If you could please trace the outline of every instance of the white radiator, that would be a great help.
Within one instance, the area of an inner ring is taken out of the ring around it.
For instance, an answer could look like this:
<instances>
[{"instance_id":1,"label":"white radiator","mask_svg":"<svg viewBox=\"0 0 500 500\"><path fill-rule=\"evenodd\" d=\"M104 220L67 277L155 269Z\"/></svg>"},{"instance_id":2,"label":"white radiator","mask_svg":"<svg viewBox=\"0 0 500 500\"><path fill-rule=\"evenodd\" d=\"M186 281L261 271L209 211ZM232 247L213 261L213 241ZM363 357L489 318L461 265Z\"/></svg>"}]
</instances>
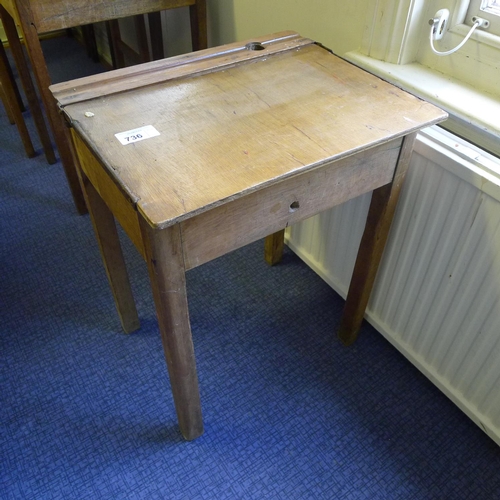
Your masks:
<instances>
[{"instance_id":1,"label":"white radiator","mask_svg":"<svg viewBox=\"0 0 500 500\"><path fill-rule=\"evenodd\" d=\"M477 150L471 150L453 136L436 128L432 128L419 135L366 317L378 330L449 397L492 438L500 445L500 174L500 161ZM345 297L370 200L368 194L289 228L287 234L287 243L297 254L340 294Z\"/></svg>"}]
</instances>

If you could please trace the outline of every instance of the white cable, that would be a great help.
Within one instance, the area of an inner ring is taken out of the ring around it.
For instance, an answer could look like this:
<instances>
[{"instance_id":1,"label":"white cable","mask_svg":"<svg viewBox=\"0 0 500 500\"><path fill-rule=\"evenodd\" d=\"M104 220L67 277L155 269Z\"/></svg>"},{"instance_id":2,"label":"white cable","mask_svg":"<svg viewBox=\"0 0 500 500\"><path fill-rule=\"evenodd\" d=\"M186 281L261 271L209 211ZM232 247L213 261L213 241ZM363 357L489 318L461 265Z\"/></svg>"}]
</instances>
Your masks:
<instances>
[{"instance_id":1,"label":"white cable","mask_svg":"<svg viewBox=\"0 0 500 500\"><path fill-rule=\"evenodd\" d=\"M473 25L464 39L459 45L452 49L444 52L441 52L435 49L433 41L435 39L433 38L435 25L434 23L431 27L430 34L430 43L432 51L436 54L440 56L450 55L458 50L466 43L473 33L477 27L481 25L481 21L476 21Z\"/></svg>"}]
</instances>

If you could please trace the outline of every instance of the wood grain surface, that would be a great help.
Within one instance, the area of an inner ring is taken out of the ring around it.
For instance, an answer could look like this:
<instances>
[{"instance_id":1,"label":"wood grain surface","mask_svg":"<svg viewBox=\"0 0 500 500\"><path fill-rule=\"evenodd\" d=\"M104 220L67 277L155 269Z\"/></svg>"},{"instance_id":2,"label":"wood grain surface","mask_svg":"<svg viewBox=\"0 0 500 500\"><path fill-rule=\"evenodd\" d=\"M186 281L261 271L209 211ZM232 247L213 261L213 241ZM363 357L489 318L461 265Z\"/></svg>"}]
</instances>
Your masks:
<instances>
[{"instance_id":1,"label":"wood grain surface","mask_svg":"<svg viewBox=\"0 0 500 500\"><path fill-rule=\"evenodd\" d=\"M107 20L170 9L194 4L196 0L123 0L117 1L83 0L8 0L8 2L20 4L29 4L37 29L39 33Z\"/></svg>"},{"instance_id":2,"label":"wood grain surface","mask_svg":"<svg viewBox=\"0 0 500 500\"><path fill-rule=\"evenodd\" d=\"M341 203L391 182L401 146L401 139L396 139L390 142L333 162L267 187L181 222L185 263L187 270L195 267L307 218Z\"/></svg>"},{"instance_id":3,"label":"wood grain surface","mask_svg":"<svg viewBox=\"0 0 500 500\"><path fill-rule=\"evenodd\" d=\"M260 55L255 59L207 73L170 80L168 59L163 82L65 106L64 110L77 131L94 151L98 151L103 164L121 188L127 191L130 198L137 200L137 208L153 227L164 228L288 178L370 147L381 144L442 120L446 115L443 111L359 69L312 43L266 56L266 49L258 51ZM116 139L115 134L138 128L150 124L158 130L159 136L124 146ZM133 73L130 80L133 87L137 73ZM52 89L57 97L59 86ZM200 62L193 57L193 66ZM91 119L84 115L92 112Z\"/></svg>"},{"instance_id":4,"label":"wood grain surface","mask_svg":"<svg viewBox=\"0 0 500 500\"><path fill-rule=\"evenodd\" d=\"M375 189L343 320L340 336L346 344L355 340L373 284L417 131L446 118L445 112L361 70L297 34L288 32L185 56L51 87L71 126L83 172L92 185L86 190L97 230L105 233L114 213L147 261L180 429L186 439L194 439L204 432L187 301L185 271L267 235L267 261L273 263L280 259L284 227L369 191ZM115 230L111 240L97 233L101 246L108 246L102 253L112 289L127 285L123 264L110 262L119 250ZM128 309L131 294L113 290L119 312ZM116 135L124 132L132 142L120 142ZM145 127L157 132L146 136Z\"/></svg>"}]
</instances>

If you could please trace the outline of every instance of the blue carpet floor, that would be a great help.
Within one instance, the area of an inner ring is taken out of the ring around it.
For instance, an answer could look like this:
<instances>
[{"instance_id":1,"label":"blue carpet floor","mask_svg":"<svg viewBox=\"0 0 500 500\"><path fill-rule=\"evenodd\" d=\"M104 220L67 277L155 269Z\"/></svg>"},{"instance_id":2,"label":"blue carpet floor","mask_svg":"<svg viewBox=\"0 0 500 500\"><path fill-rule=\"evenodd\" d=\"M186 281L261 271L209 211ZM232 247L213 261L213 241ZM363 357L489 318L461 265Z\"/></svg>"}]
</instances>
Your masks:
<instances>
[{"instance_id":1,"label":"blue carpet floor","mask_svg":"<svg viewBox=\"0 0 500 500\"><path fill-rule=\"evenodd\" d=\"M260 241L188 273L189 302L205 423L205 434L193 442L184 442L179 434L145 264L126 238L122 238L143 328L131 335L122 334L88 216L76 216L60 163L48 166L42 154L28 161L14 127L8 124L4 110L0 110L0 422L0 499L421 499L467 499L492 500L500 498L500 448L491 440L369 325L364 325L358 343L347 349L335 337L344 301L290 251L286 251L282 264L270 269L263 261ZM81 49L71 41L44 44L56 80L98 70L82 56L74 57Z\"/></svg>"}]
</instances>

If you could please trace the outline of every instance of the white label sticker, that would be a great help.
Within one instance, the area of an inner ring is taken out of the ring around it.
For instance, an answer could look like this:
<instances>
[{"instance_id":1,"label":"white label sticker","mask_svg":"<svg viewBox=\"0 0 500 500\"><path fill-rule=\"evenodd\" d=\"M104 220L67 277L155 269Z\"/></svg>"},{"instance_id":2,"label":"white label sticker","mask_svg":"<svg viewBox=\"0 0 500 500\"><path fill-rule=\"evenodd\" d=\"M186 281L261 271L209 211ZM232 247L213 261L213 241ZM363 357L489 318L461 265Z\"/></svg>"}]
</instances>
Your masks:
<instances>
[{"instance_id":1,"label":"white label sticker","mask_svg":"<svg viewBox=\"0 0 500 500\"><path fill-rule=\"evenodd\" d=\"M152 125L148 125L139 128L115 134L115 136L123 146L129 144L160 135L160 134Z\"/></svg>"}]
</instances>

